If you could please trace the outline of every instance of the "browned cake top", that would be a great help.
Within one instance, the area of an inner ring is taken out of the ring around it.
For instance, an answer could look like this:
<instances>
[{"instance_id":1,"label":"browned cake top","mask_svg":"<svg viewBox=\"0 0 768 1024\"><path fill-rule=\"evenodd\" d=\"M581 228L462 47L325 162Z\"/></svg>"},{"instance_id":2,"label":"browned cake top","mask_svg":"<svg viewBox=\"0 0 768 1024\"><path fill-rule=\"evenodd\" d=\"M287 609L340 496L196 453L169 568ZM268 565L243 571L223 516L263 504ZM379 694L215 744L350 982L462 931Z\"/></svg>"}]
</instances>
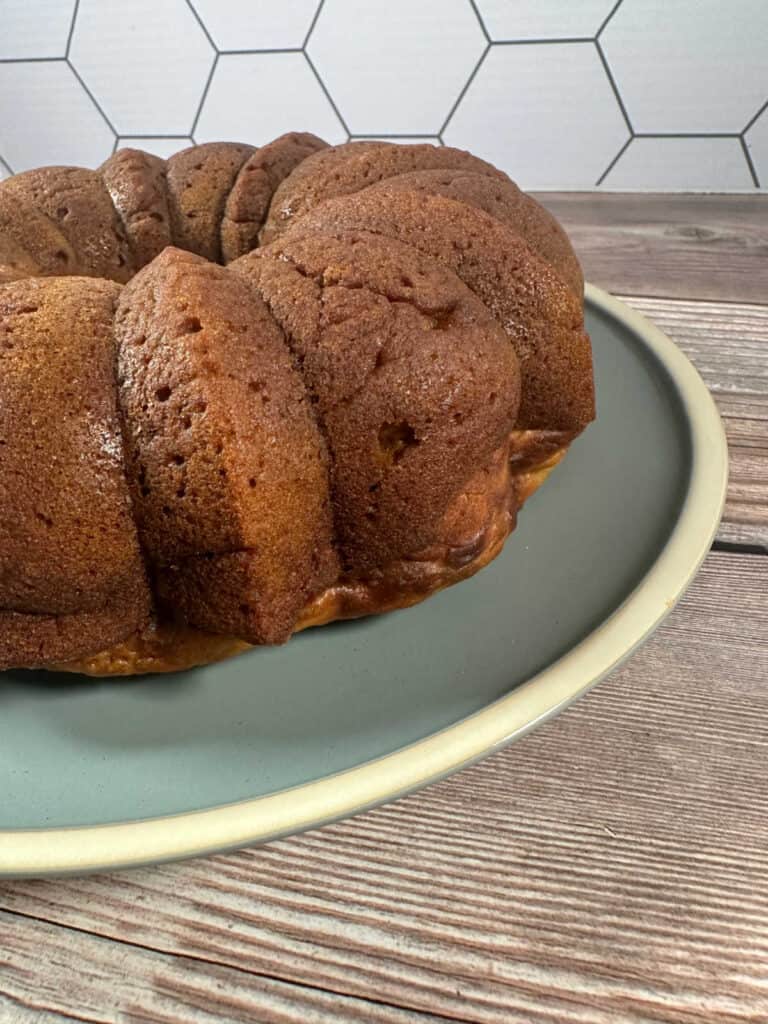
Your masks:
<instances>
[{"instance_id":1,"label":"browned cake top","mask_svg":"<svg viewBox=\"0 0 768 1024\"><path fill-rule=\"evenodd\" d=\"M354 155L361 155L366 152L376 149L382 149L390 144L379 140L356 140L331 146L321 147L321 151L312 154L294 168L290 175L294 185L318 174L324 174L329 169L335 168L339 163Z\"/></svg>"},{"instance_id":2,"label":"browned cake top","mask_svg":"<svg viewBox=\"0 0 768 1024\"><path fill-rule=\"evenodd\" d=\"M260 604L241 613L241 635L258 642L287 636L305 598L318 586L318 573L325 570L330 534L326 453L305 390L280 331L262 302L236 274L170 247L124 289L117 315L119 386L125 426L127 462L141 538L149 558L156 567L194 570L189 559L209 559L249 550ZM209 603L215 599L212 564L208 570ZM200 621L190 605L190 621Z\"/></svg>"},{"instance_id":3,"label":"browned cake top","mask_svg":"<svg viewBox=\"0 0 768 1024\"><path fill-rule=\"evenodd\" d=\"M306 159L283 183L275 192L267 220L261 234L261 241L264 245L277 237L297 218L325 199L354 193L384 179L410 171L434 168L462 168L508 180L503 173L485 161L463 150L426 144L403 145L382 143L349 143L322 151Z\"/></svg>"},{"instance_id":4,"label":"browned cake top","mask_svg":"<svg viewBox=\"0 0 768 1024\"><path fill-rule=\"evenodd\" d=\"M554 217L533 198L518 188L512 181L462 169L445 168L410 172L385 179L370 188L377 190L420 192L444 196L478 207L519 234L530 248L550 265L580 298L583 293L583 274L567 235Z\"/></svg>"},{"instance_id":5,"label":"browned cake top","mask_svg":"<svg viewBox=\"0 0 768 1024\"><path fill-rule=\"evenodd\" d=\"M540 428L577 434L595 415L590 342L584 331L582 303L547 264L533 253L517 234L483 211L456 200L420 192L392 193L370 189L351 196L329 200L305 214L295 231L368 231L407 242L456 272L494 314L511 339L520 360L522 375L522 394L518 426L522 429Z\"/></svg>"},{"instance_id":6,"label":"browned cake top","mask_svg":"<svg viewBox=\"0 0 768 1024\"><path fill-rule=\"evenodd\" d=\"M41 278L15 282L0 289L0 506L0 608L17 614L5 620L20 627L19 614L26 618L32 647L41 642L51 657L60 657L66 629L59 635L46 617L86 615L79 631L73 626L67 643L84 652L127 635L147 617L148 596L124 473L114 378L113 310L119 289L111 282L80 278ZM88 622L97 632L88 634Z\"/></svg>"},{"instance_id":7,"label":"browned cake top","mask_svg":"<svg viewBox=\"0 0 768 1024\"><path fill-rule=\"evenodd\" d=\"M553 218L495 167L461 149L364 141L331 147L308 133L290 133L259 149L233 142L193 146L166 161L138 150L120 150L96 172L64 167L25 172L0 185L0 284L0 346L0 667L58 662L171 668L242 649L243 643L276 643L309 623L405 606L476 571L498 552L520 505L594 414L591 354L583 326L582 276L569 242Z\"/></svg>"},{"instance_id":8,"label":"browned cake top","mask_svg":"<svg viewBox=\"0 0 768 1024\"><path fill-rule=\"evenodd\" d=\"M173 155L167 162L167 186L173 244L215 262L221 260L221 249L219 229L228 194L242 165L254 151L253 147L239 143L219 142L190 147Z\"/></svg>"},{"instance_id":9,"label":"browned cake top","mask_svg":"<svg viewBox=\"0 0 768 1024\"><path fill-rule=\"evenodd\" d=\"M299 225L292 234L235 262L231 267L253 283L284 330L299 363L330 448L335 527L345 569L364 572L433 542L436 526L452 498L461 491L471 474L504 442L515 420L520 395L517 360L501 329L481 303L454 274L406 245L362 233L301 232Z\"/></svg>"},{"instance_id":10,"label":"browned cake top","mask_svg":"<svg viewBox=\"0 0 768 1024\"><path fill-rule=\"evenodd\" d=\"M257 150L248 158L240 170L227 199L221 225L221 249L223 262L227 263L251 251L258 243L258 235L268 211L274 192L284 179L304 160L314 152L327 148L327 143L310 133L291 132L283 135Z\"/></svg>"},{"instance_id":11,"label":"browned cake top","mask_svg":"<svg viewBox=\"0 0 768 1024\"><path fill-rule=\"evenodd\" d=\"M25 201L20 195L0 187L0 262L7 268L6 280L14 280L29 276L46 276L77 272L77 258L68 240L54 221L34 205ZM25 267L32 268L25 272Z\"/></svg>"},{"instance_id":12,"label":"browned cake top","mask_svg":"<svg viewBox=\"0 0 768 1024\"><path fill-rule=\"evenodd\" d=\"M31 256L25 245L11 234L0 234L0 284L25 278L37 276L40 274L40 269Z\"/></svg>"},{"instance_id":13,"label":"browned cake top","mask_svg":"<svg viewBox=\"0 0 768 1024\"><path fill-rule=\"evenodd\" d=\"M166 179L166 162L161 158L138 149L127 148L119 150L104 163L99 170L126 233L133 257L133 266L136 271L146 265L167 246L171 244L170 221L168 206Z\"/></svg>"},{"instance_id":14,"label":"browned cake top","mask_svg":"<svg viewBox=\"0 0 768 1024\"><path fill-rule=\"evenodd\" d=\"M68 273L76 273L122 282L128 281L133 271L130 250L124 230L99 173L81 168L53 166L27 171L9 178L0 185L0 189L24 200L49 217L59 228L77 254L77 270L69 269Z\"/></svg>"}]
</instances>

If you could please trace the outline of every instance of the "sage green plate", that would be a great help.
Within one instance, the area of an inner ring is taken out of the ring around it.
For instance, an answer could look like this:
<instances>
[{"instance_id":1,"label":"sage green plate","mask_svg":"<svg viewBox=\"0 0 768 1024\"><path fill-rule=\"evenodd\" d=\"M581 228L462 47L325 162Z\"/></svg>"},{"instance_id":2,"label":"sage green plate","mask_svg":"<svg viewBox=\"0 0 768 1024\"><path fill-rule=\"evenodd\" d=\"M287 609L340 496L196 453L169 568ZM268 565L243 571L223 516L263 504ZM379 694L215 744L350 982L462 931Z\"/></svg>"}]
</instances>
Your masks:
<instances>
[{"instance_id":1,"label":"sage green plate","mask_svg":"<svg viewBox=\"0 0 768 1024\"><path fill-rule=\"evenodd\" d=\"M181 857L264 840L354 813L448 774L516 738L582 693L626 657L672 608L706 553L720 517L727 475L726 443L716 408L695 370L672 343L640 316L596 288L588 287L588 324L595 356L599 416L524 510L502 556L478 576L408 611L305 632L282 648L256 651L227 662L174 676L95 682L37 672L9 672L0 678L0 874L25 875L88 871Z\"/></svg>"}]
</instances>

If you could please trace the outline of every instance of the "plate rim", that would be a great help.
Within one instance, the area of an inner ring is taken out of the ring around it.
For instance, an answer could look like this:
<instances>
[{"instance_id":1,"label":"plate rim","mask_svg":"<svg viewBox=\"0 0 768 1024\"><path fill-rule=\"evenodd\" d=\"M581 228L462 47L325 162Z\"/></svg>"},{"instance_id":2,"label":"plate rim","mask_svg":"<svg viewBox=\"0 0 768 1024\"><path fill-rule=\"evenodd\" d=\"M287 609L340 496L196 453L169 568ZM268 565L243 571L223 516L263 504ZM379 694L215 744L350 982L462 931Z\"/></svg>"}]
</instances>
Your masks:
<instances>
[{"instance_id":1,"label":"plate rim","mask_svg":"<svg viewBox=\"0 0 768 1024\"><path fill-rule=\"evenodd\" d=\"M0 877L36 877L119 869L192 857L263 842L334 822L403 796L464 768L520 737L576 699L616 668L669 614L697 572L715 536L724 506L728 473L727 440L716 404L696 369L674 342L641 314L596 286L585 284L585 300L624 325L637 336L666 371L684 410L691 440L691 474L679 515L667 542L637 586L614 612L566 654L505 696L457 722L389 754L342 771L274 793L201 810L125 822L87 826L0 830Z\"/></svg>"}]
</instances>

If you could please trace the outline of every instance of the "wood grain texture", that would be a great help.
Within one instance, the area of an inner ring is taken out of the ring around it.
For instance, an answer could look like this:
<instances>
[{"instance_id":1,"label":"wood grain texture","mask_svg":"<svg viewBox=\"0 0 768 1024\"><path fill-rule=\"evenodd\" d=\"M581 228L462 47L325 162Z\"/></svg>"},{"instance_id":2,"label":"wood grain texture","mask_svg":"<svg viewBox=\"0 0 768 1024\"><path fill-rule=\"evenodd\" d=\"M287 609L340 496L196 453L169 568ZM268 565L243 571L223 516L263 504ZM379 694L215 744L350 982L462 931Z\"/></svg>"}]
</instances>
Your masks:
<instances>
[{"instance_id":1,"label":"wood grain texture","mask_svg":"<svg viewBox=\"0 0 768 1024\"><path fill-rule=\"evenodd\" d=\"M145 1022L149 1024L206 1024L224 1021L265 1022L303 1021L313 1024L331 1024L335 1021L378 1024L433 1024L441 1018L378 1004L373 1000L350 997L286 983L254 973L190 957L166 954L51 925L45 922L0 912L0 928L3 938L3 995L0 999L0 1021L7 1006L12 1020L38 1020L35 1014L43 1010L57 1020ZM43 976L29 969L44 957L51 967Z\"/></svg>"},{"instance_id":2,"label":"wood grain texture","mask_svg":"<svg viewBox=\"0 0 768 1024\"><path fill-rule=\"evenodd\" d=\"M731 1024L768 1021L768 790L765 767L768 750L768 557L713 553L682 604L628 665L559 718L499 755L413 797L340 824L257 849L181 864L88 879L0 884L2 947L1 993L28 1006L45 975L30 966L37 955L56 971L38 1002L55 1013L81 1013L85 1019L172 1020L240 1019L245 1005L255 1020L447 1020L505 1024L576 1022L583 1024ZM309 1009L319 990L342 994L326 1019L324 1005ZM397 1007L417 1017L385 1016Z\"/></svg>"},{"instance_id":3,"label":"wood grain texture","mask_svg":"<svg viewBox=\"0 0 768 1024\"><path fill-rule=\"evenodd\" d=\"M675 195L588 193L538 193L535 197L557 217L569 233L588 280L614 293L759 303L768 303L768 195Z\"/></svg>"},{"instance_id":4,"label":"wood grain texture","mask_svg":"<svg viewBox=\"0 0 768 1024\"><path fill-rule=\"evenodd\" d=\"M693 362L715 398L723 418L729 445L730 471L727 501L718 537L722 541L758 545L768 549L768 306L623 296L625 301L651 320L673 339Z\"/></svg>"}]
</instances>

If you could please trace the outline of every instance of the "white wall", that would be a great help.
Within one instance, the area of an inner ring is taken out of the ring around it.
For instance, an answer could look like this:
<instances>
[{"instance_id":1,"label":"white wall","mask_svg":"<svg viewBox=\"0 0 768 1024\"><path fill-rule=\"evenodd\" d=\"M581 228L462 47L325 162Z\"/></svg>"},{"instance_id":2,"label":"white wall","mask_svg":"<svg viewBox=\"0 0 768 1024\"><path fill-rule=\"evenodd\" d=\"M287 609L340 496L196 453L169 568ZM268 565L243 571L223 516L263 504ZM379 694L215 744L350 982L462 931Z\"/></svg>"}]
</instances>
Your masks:
<instances>
[{"instance_id":1,"label":"white wall","mask_svg":"<svg viewBox=\"0 0 768 1024\"><path fill-rule=\"evenodd\" d=\"M334 143L351 137L418 137L469 148L501 165L524 187L686 190L750 190L768 185L768 0L483 0L141 0L4 0L0 0L0 174L48 163L98 164L117 144L135 144L165 154L194 142L223 138L259 143L290 129L312 130Z\"/></svg>"}]
</instances>

